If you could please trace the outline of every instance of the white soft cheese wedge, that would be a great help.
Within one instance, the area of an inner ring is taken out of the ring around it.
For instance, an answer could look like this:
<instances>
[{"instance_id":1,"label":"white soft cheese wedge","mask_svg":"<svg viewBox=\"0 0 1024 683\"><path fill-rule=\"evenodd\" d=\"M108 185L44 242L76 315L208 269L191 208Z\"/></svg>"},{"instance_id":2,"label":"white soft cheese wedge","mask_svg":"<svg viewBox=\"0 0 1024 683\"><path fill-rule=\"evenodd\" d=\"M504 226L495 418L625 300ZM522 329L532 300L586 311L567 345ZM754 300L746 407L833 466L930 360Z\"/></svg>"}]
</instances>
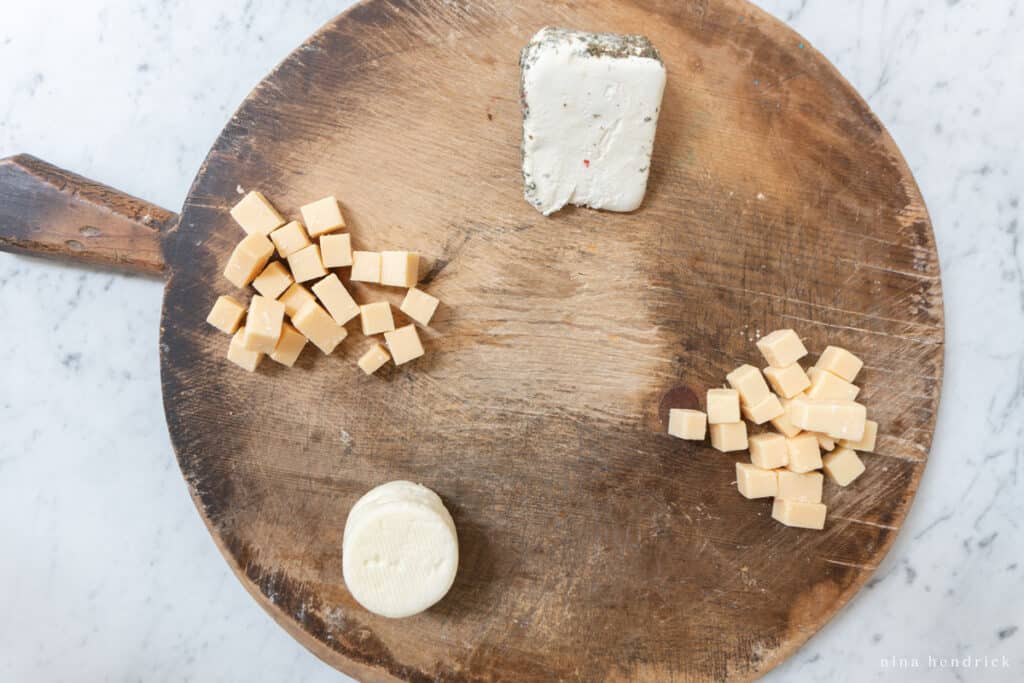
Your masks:
<instances>
[{"instance_id":1,"label":"white soft cheese wedge","mask_svg":"<svg viewBox=\"0 0 1024 683\"><path fill-rule=\"evenodd\" d=\"M391 618L402 618L420 613L442 599L453 583L458 568L458 540L453 520L438 496L427 488L410 482L399 481L386 484L371 490L354 505L347 518L343 541L343 574L346 585L355 599L370 612Z\"/></svg>"},{"instance_id":2,"label":"white soft cheese wedge","mask_svg":"<svg viewBox=\"0 0 1024 683\"><path fill-rule=\"evenodd\" d=\"M620 212L638 209L645 194L654 139L667 74L658 52L644 36L599 34L547 27L536 34L521 54L523 114L523 170L526 200L546 216L569 204Z\"/></svg>"}]
</instances>

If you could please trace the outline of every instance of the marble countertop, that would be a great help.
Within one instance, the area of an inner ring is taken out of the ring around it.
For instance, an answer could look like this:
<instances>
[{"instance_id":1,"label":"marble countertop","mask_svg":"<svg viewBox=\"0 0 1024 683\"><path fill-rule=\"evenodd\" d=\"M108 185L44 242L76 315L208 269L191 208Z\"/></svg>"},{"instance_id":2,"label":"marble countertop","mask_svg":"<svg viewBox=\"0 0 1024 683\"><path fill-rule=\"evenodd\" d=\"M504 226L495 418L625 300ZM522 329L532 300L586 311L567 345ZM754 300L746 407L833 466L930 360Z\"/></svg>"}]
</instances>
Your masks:
<instances>
[{"instance_id":1,"label":"marble countertop","mask_svg":"<svg viewBox=\"0 0 1024 683\"><path fill-rule=\"evenodd\" d=\"M1020 200L1024 187L1024 14L1013 0L848 0L767 0L761 4L801 32L864 94L907 156L932 213L941 260L947 325L945 385L934 446L916 503L892 550L866 588L797 654L767 677L771 681L950 680L1008 681L1024 679L1024 471L1024 244ZM0 254L0 541L0 680L336 681L341 678L287 636L244 591L216 550L189 498L169 444L161 406L157 350L161 284ZM206 152L234 108L269 69L347 3L321 0L81 0L56 3L6 3L0 30L0 157L23 151L176 210ZM928 658L986 657L972 668L930 665ZM919 667L893 670L911 657Z\"/></svg>"}]
</instances>

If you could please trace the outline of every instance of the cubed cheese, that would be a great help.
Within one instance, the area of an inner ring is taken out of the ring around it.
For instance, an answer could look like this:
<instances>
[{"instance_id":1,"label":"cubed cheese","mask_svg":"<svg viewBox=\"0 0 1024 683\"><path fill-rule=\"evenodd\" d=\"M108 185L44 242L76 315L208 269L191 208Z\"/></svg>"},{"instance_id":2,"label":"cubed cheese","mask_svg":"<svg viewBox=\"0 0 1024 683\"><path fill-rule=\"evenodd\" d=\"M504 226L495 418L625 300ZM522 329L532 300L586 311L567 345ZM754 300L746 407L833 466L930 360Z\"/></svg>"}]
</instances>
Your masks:
<instances>
[{"instance_id":1,"label":"cubed cheese","mask_svg":"<svg viewBox=\"0 0 1024 683\"><path fill-rule=\"evenodd\" d=\"M813 366L808 373L811 383L810 387L804 392L807 397L816 400L832 400L853 401L858 395L860 388L853 384L848 382L826 370Z\"/></svg>"},{"instance_id":2,"label":"cubed cheese","mask_svg":"<svg viewBox=\"0 0 1024 683\"><path fill-rule=\"evenodd\" d=\"M751 365L742 365L726 375L726 379L730 386L738 392L742 402L755 407L769 396L769 390L764 378L759 370Z\"/></svg>"},{"instance_id":3,"label":"cubed cheese","mask_svg":"<svg viewBox=\"0 0 1024 683\"><path fill-rule=\"evenodd\" d=\"M239 327L241 320L245 313L245 307L231 296L219 296L209 314L206 321L223 332L233 334Z\"/></svg>"},{"instance_id":4,"label":"cubed cheese","mask_svg":"<svg viewBox=\"0 0 1024 683\"><path fill-rule=\"evenodd\" d=\"M374 283L379 283L381 274L381 256L379 252L353 251L352 256L353 260L350 279L354 281L358 281Z\"/></svg>"},{"instance_id":5,"label":"cubed cheese","mask_svg":"<svg viewBox=\"0 0 1024 683\"><path fill-rule=\"evenodd\" d=\"M225 268L224 275L233 285L239 288L244 288L263 270L275 250L270 240L262 234L253 233L248 235L239 242L233 251Z\"/></svg>"},{"instance_id":6,"label":"cubed cheese","mask_svg":"<svg viewBox=\"0 0 1024 683\"><path fill-rule=\"evenodd\" d=\"M835 439L860 440L863 436L866 419L866 407L860 404L848 401L818 401L802 398L792 401L789 407L789 418L793 424L804 430L822 432Z\"/></svg>"},{"instance_id":7,"label":"cubed cheese","mask_svg":"<svg viewBox=\"0 0 1024 683\"><path fill-rule=\"evenodd\" d=\"M320 248L323 265L327 268L334 268L347 267L352 265L351 235L347 233L325 234L320 239Z\"/></svg>"},{"instance_id":8,"label":"cubed cheese","mask_svg":"<svg viewBox=\"0 0 1024 683\"><path fill-rule=\"evenodd\" d=\"M244 330L244 345L247 350L268 353L272 352L276 346L281 334L283 320L285 313L285 306L278 301L259 295L254 295L251 300Z\"/></svg>"},{"instance_id":9,"label":"cubed cheese","mask_svg":"<svg viewBox=\"0 0 1024 683\"><path fill-rule=\"evenodd\" d=\"M823 475L819 472L813 472L799 473L784 469L778 471L778 488L777 497L804 502L818 503L822 502L823 486Z\"/></svg>"},{"instance_id":10,"label":"cubed cheese","mask_svg":"<svg viewBox=\"0 0 1024 683\"><path fill-rule=\"evenodd\" d=\"M804 391L811 385L811 381L807 374L797 362L782 368L766 367L763 372L768 381L777 394L786 399L790 399Z\"/></svg>"},{"instance_id":11,"label":"cubed cheese","mask_svg":"<svg viewBox=\"0 0 1024 683\"><path fill-rule=\"evenodd\" d=\"M738 392L732 389L712 389L707 392L706 401L708 424L715 424L735 423L741 421L739 396Z\"/></svg>"},{"instance_id":12,"label":"cubed cheese","mask_svg":"<svg viewBox=\"0 0 1024 683\"><path fill-rule=\"evenodd\" d=\"M366 351L358 360L358 364L365 374L370 375L377 371L381 367L391 358L387 351L380 343L376 343Z\"/></svg>"},{"instance_id":13,"label":"cubed cheese","mask_svg":"<svg viewBox=\"0 0 1024 683\"><path fill-rule=\"evenodd\" d=\"M823 467L826 474L836 483L841 486L847 486L865 471L865 466L856 453L850 449L840 447L829 453L823 459Z\"/></svg>"},{"instance_id":14,"label":"cubed cheese","mask_svg":"<svg viewBox=\"0 0 1024 683\"><path fill-rule=\"evenodd\" d=\"M255 371L264 355L262 352L255 351L251 351L245 348L244 335L244 328L236 331L230 342L227 356L228 360L250 372Z\"/></svg>"},{"instance_id":15,"label":"cubed cheese","mask_svg":"<svg viewBox=\"0 0 1024 683\"><path fill-rule=\"evenodd\" d=\"M266 266L260 274L253 280L252 284L259 294L270 299L277 299L293 283L293 279L290 273L283 263L276 261Z\"/></svg>"},{"instance_id":16,"label":"cubed cheese","mask_svg":"<svg viewBox=\"0 0 1024 683\"><path fill-rule=\"evenodd\" d=\"M746 423L741 422L711 424L709 427L712 447L722 452L728 452L739 451L747 449L748 445Z\"/></svg>"},{"instance_id":17,"label":"cubed cheese","mask_svg":"<svg viewBox=\"0 0 1024 683\"><path fill-rule=\"evenodd\" d=\"M270 233L269 237L277 249L278 253L282 258L286 258L292 254L312 244L303 225L297 221L292 221L279 228Z\"/></svg>"},{"instance_id":18,"label":"cubed cheese","mask_svg":"<svg viewBox=\"0 0 1024 683\"><path fill-rule=\"evenodd\" d=\"M827 346L815 365L818 369L829 371L844 380L852 383L863 366L863 361L847 350L836 346Z\"/></svg>"},{"instance_id":19,"label":"cubed cheese","mask_svg":"<svg viewBox=\"0 0 1024 683\"><path fill-rule=\"evenodd\" d=\"M395 326L389 302L383 301L360 306L360 311L362 331L364 335L368 336L394 330Z\"/></svg>"},{"instance_id":20,"label":"cubed cheese","mask_svg":"<svg viewBox=\"0 0 1024 683\"><path fill-rule=\"evenodd\" d=\"M791 437L795 436L801 432L800 428L793 425L789 417L789 405L791 401L787 399L780 399L780 402L783 406L784 412L777 417L770 420L771 424L782 434L787 437Z\"/></svg>"},{"instance_id":21,"label":"cubed cheese","mask_svg":"<svg viewBox=\"0 0 1024 683\"><path fill-rule=\"evenodd\" d=\"M748 443L752 464L763 469L774 469L784 467L788 464L788 449L786 438L780 434L765 432L748 437Z\"/></svg>"},{"instance_id":22,"label":"cubed cheese","mask_svg":"<svg viewBox=\"0 0 1024 683\"><path fill-rule=\"evenodd\" d=\"M706 414L701 411L686 409L670 409L668 433L680 439L693 440L703 440L706 435L707 421Z\"/></svg>"},{"instance_id":23,"label":"cubed cheese","mask_svg":"<svg viewBox=\"0 0 1024 683\"><path fill-rule=\"evenodd\" d=\"M292 317L293 324L302 334L325 354L330 354L347 335L345 328L337 324L331 316L314 301L306 304Z\"/></svg>"},{"instance_id":24,"label":"cubed cheese","mask_svg":"<svg viewBox=\"0 0 1024 683\"><path fill-rule=\"evenodd\" d=\"M431 295L417 288L411 288L408 291L399 309L413 320L425 326L429 324L439 304L439 300Z\"/></svg>"},{"instance_id":25,"label":"cubed cheese","mask_svg":"<svg viewBox=\"0 0 1024 683\"><path fill-rule=\"evenodd\" d=\"M387 286L412 287L417 283L420 257L417 252L391 251L384 251L380 253L381 262L380 283Z\"/></svg>"},{"instance_id":26,"label":"cubed cheese","mask_svg":"<svg viewBox=\"0 0 1024 683\"><path fill-rule=\"evenodd\" d=\"M286 306L286 314L290 317L294 317L297 312L307 303L315 303L316 299L313 295L304 285L297 283L293 283L278 299Z\"/></svg>"},{"instance_id":27,"label":"cubed cheese","mask_svg":"<svg viewBox=\"0 0 1024 683\"><path fill-rule=\"evenodd\" d=\"M775 471L762 469L748 463L736 462L736 469L737 487L741 495L749 499L772 497L777 494L778 486L777 475Z\"/></svg>"},{"instance_id":28,"label":"cubed cheese","mask_svg":"<svg viewBox=\"0 0 1024 683\"><path fill-rule=\"evenodd\" d=\"M791 329L781 329L769 334L757 341L756 345L769 365L778 368L784 368L795 363L807 354L806 348L796 333Z\"/></svg>"},{"instance_id":29,"label":"cubed cheese","mask_svg":"<svg viewBox=\"0 0 1024 683\"><path fill-rule=\"evenodd\" d=\"M823 451L831 451L835 446L835 440L831 437L821 432L807 432L812 434L817 438L819 445Z\"/></svg>"},{"instance_id":30,"label":"cubed cheese","mask_svg":"<svg viewBox=\"0 0 1024 683\"><path fill-rule=\"evenodd\" d=\"M339 325L343 325L360 314L360 308L336 274L331 274L312 286L313 291L331 316Z\"/></svg>"},{"instance_id":31,"label":"cubed cheese","mask_svg":"<svg viewBox=\"0 0 1024 683\"><path fill-rule=\"evenodd\" d=\"M840 446L862 452L874 452L876 445L878 430L878 423L871 420L865 420L865 426L863 435L860 440L855 440L843 439L839 441Z\"/></svg>"},{"instance_id":32,"label":"cubed cheese","mask_svg":"<svg viewBox=\"0 0 1024 683\"><path fill-rule=\"evenodd\" d=\"M251 191L230 210L231 215L247 234L259 234L265 236L285 223L284 219L262 193L255 191Z\"/></svg>"},{"instance_id":33,"label":"cubed cheese","mask_svg":"<svg viewBox=\"0 0 1024 683\"><path fill-rule=\"evenodd\" d=\"M401 365L424 355L424 350L414 325L410 324L388 332L384 333L385 340L395 365Z\"/></svg>"},{"instance_id":34,"label":"cubed cheese","mask_svg":"<svg viewBox=\"0 0 1024 683\"><path fill-rule=\"evenodd\" d=\"M301 207L300 211L310 236L315 238L321 235L339 230L346 226L337 199L333 196L329 196Z\"/></svg>"},{"instance_id":35,"label":"cubed cheese","mask_svg":"<svg viewBox=\"0 0 1024 683\"><path fill-rule=\"evenodd\" d=\"M327 272L322 262L318 244L312 244L289 255L287 260L293 276L296 282L304 282L326 276Z\"/></svg>"},{"instance_id":36,"label":"cubed cheese","mask_svg":"<svg viewBox=\"0 0 1024 683\"><path fill-rule=\"evenodd\" d=\"M822 463L819 444L814 434L802 433L794 437L787 438L787 446L789 454L789 460L787 467L790 471L801 473L822 468Z\"/></svg>"},{"instance_id":37,"label":"cubed cheese","mask_svg":"<svg viewBox=\"0 0 1024 683\"><path fill-rule=\"evenodd\" d=\"M818 530L824 529L827 507L820 503L812 503L776 498L773 504L772 517L786 526Z\"/></svg>"},{"instance_id":38,"label":"cubed cheese","mask_svg":"<svg viewBox=\"0 0 1024 683\"><path fill-rule=\"evenodd\" d=\"M288 367L292 367L303 349L307 343L307 339L291 325L286 322L282 324L282 332L279 340L275 348L270 354L271 359L279 363Z\"/></svg>"},{"instance_id":39,"label":"cubed cheese","mask_svg":"<svg viewBox=\"0 0 1024 683\"><path fill-rule=\"evenodd\" d=\"M759 404L751 406L745 403L741 403L741 411L744 418L751 421L755 424L759 425L782 416L785 412L784 408L776 395L769 393Z\"/></svg>"}]
</instances>

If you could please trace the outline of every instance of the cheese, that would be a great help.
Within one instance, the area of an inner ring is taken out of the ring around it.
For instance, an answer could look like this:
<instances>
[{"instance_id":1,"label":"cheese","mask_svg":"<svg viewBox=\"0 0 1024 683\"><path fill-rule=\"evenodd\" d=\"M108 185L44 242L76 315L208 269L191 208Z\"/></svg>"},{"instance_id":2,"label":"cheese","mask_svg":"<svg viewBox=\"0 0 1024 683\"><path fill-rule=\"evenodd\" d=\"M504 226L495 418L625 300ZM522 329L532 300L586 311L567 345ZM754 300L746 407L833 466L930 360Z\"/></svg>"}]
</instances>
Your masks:
<instances>
[{"instance_id":1,"label":"cheese","mask_svg":"<svg viewBox=\"0 0 1024 683\"><path fill-rule=\"evenodd\" d=\"M266 236L285 223L284 219L262 193L255 191L251 191L230 210L230 214L246 233Z\"/></svg>"},{"instance_id":2,"label":"cheese","mask_svg":"<svg viewBox=\"0 0 1024 683\"><path fill-rule=\"evenodd\" d=\"M546 216L569 204L613 211L632 211L639 207L645 193L654 139L667 74L659 55L646 37L591 33L548 27L536 33L521 54L523 117L523 171L526 200Z\"/></svg>"},{"instance_id":3,"label":"cheese","mask_svg":"<svg viewBox=\"0 0 1024 683\"><path fill-rule=\"evenodd\" d=\"M711 389L707 391L706 400L707 415L709 424L722 424L739 422L741 418L739 396L738 392L732 389Z\"/></svg>"},{"instance_id":4,"label":"cheese","mask_svg":"<svg viewBox=\"0 0 1024 683\"><path fill-rule=\"evenodd\" d=\"M274 245L265 235L254 233L248 235L237 244L231 255L225 268L224 275L235 287L244 288L261 272L274 252Z\"/></svg>"},{"instance_id":5,"label":"cheese","mask_svg":"<svg viewBox=\"0 0 1024 683\"><path fill-rule=\"evenodd\" d=\"M746 423L741 422L729 423L711 424L709 428L712 447L722 452L728 452L739 451L747 449L748 445Z\"/></svg>"},{"instance_id":6,"label":"cheese","mask_svg":"<svg viewBox=\"0 0 1024 683\"><path fill-rule=\"evenodd\" d=\"M748 443L752 464L763 469L774 469L786 466L789 462L787 441L785 437L780 434L768 432L749 436Z\"/></svg>"},{"instance_id":7,"label":"cheese","mask_svg":"<svg viewBox=\"0 0 1024 683\"><path fill-rule=\"evenodd\" d=\"M769 392L763 400L756 405L749 405L745 403L741 403L741 411L744 418L758 425L763 424L771 419L775 419L785 414L785 410L777 396Z\"/></svg>"},{"instance_id":8,"label":"cheese","mask_svg":"<svg viewBox=\"0 0 1024 683\"><path fill-rule=\"evenodd\" d=\"M347 331L342 326L338 325L330 315L314 301L305 304L292 318L292 322L296 328L325 354L331 354L339 343L347 337Z\"/></svg>"},{"instance_id":9,"label":"cheese","mask_svg":"<svg viewBox=\"0 0 1024 683\"><path fill-rule=\"evenodd\" d=\"M765 470L748 463L736 462L737 487L741 495L749 499L772 497L777 494L778 486L777 472L771 470Z\"/></svg>"},{"instance_id":10,"label":"cheese","mask_svg":"<svg viewBox=\"0 0 1024 683\"><path fill-rule=\"evenodd\" d=\"M706 434L707 422L706 414L698 410L678 409L670 409L668 433L678 438L688 440L703 440Z\"/></svg>"},{"instance_id":11,"label":"cheese","mask_svg":"<svg viewBox=\"0 0 1024 683\"><path fill-rule=\"evenodd\" d=\"M366 336L377 334L394 330L395 326L390 307L390 303L386 301L383 301L359 306L360 312L362 332Z\"/></svg>"},{"instance_id":12,"label":"cheese","mask_svg":"<svg viewBox=\"0 0 1024 683\"><path fill-rule=\"evenodd\" d=\"M351 235L347 233L339 233L324 235L319 239L322 262L326 268L332 268L347 267L352 265Z\"/></svg>"},{"instance_id":13,"label":"cheese","mask_svg":"<svg viewBox=\"0 0 1024 683\"><path fill-rule=\"evenodd\" d=\"M799 427L793 425L789 417L789 409L792 400L782 398L780 401L785 411L780 415L770 420L771 424L783 435L787 437L794 437L802 431Z\"/></svg>"},{"instance_id":14,"label":"cheese","mask_svg":"<svg viewBox=\"0 0 1024 683\"><path fill-rule=\"evenodd\" d=\"M871 420L866 420L863 436L860 440L855 440L843 439L839 441L840 445L846 448L864 452L874 452L876 445L878 430L878 423Z\"/></svg>"},{"instance_id":15,"label":"cheese","mask_svg":"<svg viewBox=\"0 0 1024 683\"><path fill-rule=\"evenodd\" d=\"M828 346L821 355L815 366L819 369L829 371L844 380L852 383L863 366L863 361L847 350L837 346Z\"/></svg>"},{"instance_id":16,"label":"cheese","mask_svg":"<svg viewBox=\"0 0 1024 683\"><path fill-rule=\"evenodd\" d=\"M811 381L807 374L797 362L782 368L768 367L764 368L763 373L777 394L783 398L790 399L802 392L811 385Z\"/></svg>"},{"instance_id":17,"label":"cheese","mask_svg":"<svg viewBox=\"0 0 1024 683\"><path fill-rule=\"evenodd\" d=\"M829 453L823 459L823 469L833 482L841 486L847 486L865 471L865 466L854 450L840 447Z\"/></svg>"},{"instance_id":18,"label":"cheese","mask_svg":"<svg viewBox=\"0 0 1024 683\"><path fill-rule=\"evenodd\" d=\"M424 355L424 350L414 325L411 324L383 334L395 365L401 365Z\"/></svg>"},{"instance_id":19,"label":"cheese","mask_svg":"<svg viewBox=\"0 0 1024 683\"><path fill-rule=\"evenodd\" d=\"M269 354L272 360L288 367L293 367L299 355L307 343L307 339L291 325L286 322L282 324L282 330L280 338L274 350Z\"/></svg>"},{"instance_id":20,"label":"cheese","mask_svg":"<svg viewBox=\"0 0 1024 683\"><path fill-rule=\"evenodd\" d=\"M316 299L304 285L297 283L293 283L278 299L286 306L286 314L293 318L298 311L307 303L315 303Z\"/></svg>"},{"instance_id":21,"label":"cheese","mask_svg":"<svg viewBox=\"0 0 1024 683\"><path fill-rule=\"evenodd\" d=\"M281 334L285 308L283 304L275 300L258 295L254 295L251 300L244 330L244 345L247 350L269 353L275 349Z\"/></svg>"},{"instance_id":22,"label":"cheese","mask_svg":"<svg viewBox=\"0 0 1024 683\"><path fill-rule=\"evenodd\" d=\"M327 233L333 232L346 226L337 199L332 195L319 200L305 205L300 208L304 223L307 227L309 236L315 238Z\"/></svg>"},{"instance_id":23,"label":"cheese","mask_svg":"<svg viewBox=\"0 0 1024 683\"><path fill-rule=\"evenodd\" d=\"M738 392L742 402L752 406L756 406L767 398L770 393L764 378L759 370L752 365L744 364L726 375L726 379L730 386Z\"/></svg>"},{"instance_id":24,"label":"cheese","mask_svg":"<svg viewBox=\"0 0 1024 683\"><path fill-rule=\"evenodd\" d=\"M790 471L802 473L822 468L822 462L818 440L813 434L802 433L794 437L787 439L788 457L789 461L787 467Z\"/></svg>"},{"instance_id":25,"label":"cheese","mask_svg":"<svg viewBox=\"0 0 1024 683\"><path fill-rule=\"evenodd\" d=\"M781 329L773 332L758 340L756 344L770 367L784 368L795 363L807 354L807 350L798 336L792 329Z\"/></svg>"},{"instance_id":26,"label":"cheese","mask_svg":"<svg viewBox=\"0 0 1024 683\"><path fill-rule=\"evenodd\" d=\"M853 401L859 393L860 388L826 370L813 366L807 373L811 382L810 387L804 392L808 398L816 400L834 400Z\"/></svg>"},{"instance_id":27,"label":"cheese","mask_svg":"<svg viewBox=\"0 0 1024 683\"><path fill-rule=\"evenodd\" d=\"M365 374L370 375L374 373L388 361L392 357L380 343L376 343L360 357L357 364L362 369Z\"/></svg>"},{"instance_id":28,"label":"cheese","mask_svg":"<svg viewBox=\"0 0 1024 683\"><path fill-rule=\"evenodd\" d=\"M208 316L206 321L223 332L233 334L238 328L246 310L244 306L232 297L228 296L219 296Z\"/></svg>"},{"instance_id":29,"label":"cheese","mask_svg":"<svg viewBox=\"0 0 1024 683\"><path fill-rule=\"evenodd\" d=\"M772 517L786 526L819 530L823 529L827 510L826 506L820 503L812 503L776 498L773 504Z\"/></svg>"},{"instance_id":30,"label":"cheese","mask_svg":"<svg viewBox=\"0 0 1024 683\"><path fill-rule=\"evenodd\" d=\"M264 355L262 352L246 350L244 340L244 329L238 329L233 336L230 342L227 357L231 362L250 372L255 371Z\"/></svg>"},{"instance_id":31,"label":"cheese","mask_svg":"<svg viewBox=\"0 0 1024 683\"><path fill-rule=\"evenodd\" d=\"M350 276L351 281L359 281L375 283L379 283L381 274L381 256L380 252L353 251L352 256L353 261Z\"/></svg>"},{"instance_id":32,"label":"cheese","mask_svg":"<svg viewBox=\"0 0 1024 683\"><path fill-rule=\"evenodd\" d=\"M420 255L415 252L391 251L383 251L380 255L381 261L380 284L407 288L415 286L418 280Z\"/></svg>"},{"instance_id":33,"label":"cheese","mask_svg":"<svg viewBox=\"0 0 1024 683\"><path fill-rule=\"evenodd\" d=\"M277 299L293 283L293 279L289 271L281 262L276 261L269 264L252 282L253 287L263 296L272 299Z\"/></svg>"},{"instance_id":34,"label":"cheese","mask_svg":"<svg viewBox=\"0 0 1024 683\"><path fill-rule=\"evenodd\" d=\"M328 312L338 325L343 325L360 314L360 307L342 283L336 274L331 274L312 286L312 290L323 304Z\"/></svg>"},{"instance_id":35,"label":"cheese","mask_svg":"<svg viewBox=\"0 0 1024 683\"><path fill-rule=\"evenodd\" d=\"M439 304L439 300L435 297L417 288L411 288L408 291L399 309L413 320L425 326L428 326Z\"/></svg>"},{"instance_id":36,"label":"cheese","mask_svg":"<svg viewBox=\"0 0 1024 683\"><path fill-rule=\"evenodd\" d=\"M328 274L322 263L318 244L311 244L306 247L289 255L287 261L296 282L304 282L323 277Z\"/></svg>"},{"instance_id":37,"label":"cheese","mask_svg":"<svg viewBox=\"0 0 1024 683\"><path fill-rule=\"evenodd\" d=\"M286 258L292 254L312 244L303 225L297 221L292 221L280 228L271 232L269 236L281 257Z\"/></svg>"},{"instance_id":38,"label":"cheese","mask_svg":"<svg viewBox=\"0 0 1024 683\"><path fill-rule=\"evenodd\" d=\"M788 409L789 418L794 425L809 431L822 432L835 439L844 439L854 441L861 439L865 430L866 416L866 408L861 404L849 401L818 401L802 398L792 402Z\"/></svg>"},{"instance_id":39,"label":"cheese","mask_svg":"<svg viewBox=\"0 0 1024 683\"><path fill-rule=\"evenodd\" d=\"M778 488L777 497L797 501L815 503L820 503L822 500L824 476L819 472L798 473L787 470L778 470Z\"/></svg>"}]
</instances>

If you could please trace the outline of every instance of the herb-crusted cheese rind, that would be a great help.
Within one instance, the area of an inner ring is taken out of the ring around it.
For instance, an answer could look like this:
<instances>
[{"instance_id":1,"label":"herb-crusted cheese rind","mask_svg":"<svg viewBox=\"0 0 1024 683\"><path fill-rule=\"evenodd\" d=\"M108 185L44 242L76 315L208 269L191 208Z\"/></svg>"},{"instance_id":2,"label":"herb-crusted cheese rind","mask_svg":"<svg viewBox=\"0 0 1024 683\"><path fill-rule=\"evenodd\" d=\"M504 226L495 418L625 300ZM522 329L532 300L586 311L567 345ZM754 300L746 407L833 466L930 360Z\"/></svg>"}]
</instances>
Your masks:
<instances>
[{"instance_id":1,"label":"herb-crusted cheese rind","mask_svg":"<svg viewBox=\"0 0 1024 683\"><path fill-rule=\"evenodd\" d=\"M549 27L540 30L522 52L520 61L523 110L523 169L526 200L547 216L568 204L615 211L631 211L639 207L645 193L654 138L665 82L665 68L657 51L646 37L634 35L599 34Z\"/></svg>"}]
</instances>

